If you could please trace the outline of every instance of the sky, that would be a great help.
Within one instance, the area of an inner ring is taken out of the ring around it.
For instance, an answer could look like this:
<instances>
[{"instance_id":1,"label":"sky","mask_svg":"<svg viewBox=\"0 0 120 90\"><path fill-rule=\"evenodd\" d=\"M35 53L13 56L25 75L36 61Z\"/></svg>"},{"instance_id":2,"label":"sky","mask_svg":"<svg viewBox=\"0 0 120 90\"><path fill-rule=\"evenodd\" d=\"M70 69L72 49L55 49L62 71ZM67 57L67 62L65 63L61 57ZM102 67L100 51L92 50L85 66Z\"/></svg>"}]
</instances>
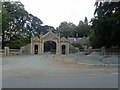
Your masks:
<instances>
[{"instance_id":1,"label":"sky","mask_svg":"<svg viewBox=\"0 0 120 90\"><path fill-rule=\"evenodd\" d=\"M61 22L64 22L65 21L74 23L75 25L79 25L78 24L80 20L84 21L85 15L88 19L89 22L90 20L93 16L93 15L95 8L94 6L95 0L18 0L22 2L25 7L26 10L30 13L39 18L43 21L43 25L49 25L55 27L55 28L59 26Z\"/></svg>"}]
</instances>

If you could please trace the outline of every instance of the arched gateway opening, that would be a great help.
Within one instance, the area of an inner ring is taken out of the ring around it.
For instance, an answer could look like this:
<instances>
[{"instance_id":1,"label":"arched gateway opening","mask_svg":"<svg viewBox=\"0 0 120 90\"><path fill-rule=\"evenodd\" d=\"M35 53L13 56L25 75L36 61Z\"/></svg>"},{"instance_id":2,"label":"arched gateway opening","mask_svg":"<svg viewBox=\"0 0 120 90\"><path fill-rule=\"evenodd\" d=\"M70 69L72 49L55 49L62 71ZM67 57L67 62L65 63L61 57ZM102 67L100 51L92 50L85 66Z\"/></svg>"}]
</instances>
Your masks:
<instances>
[{"instance_id":1,"label":"arched gateway opening","mask_svg":"<svg viewBox=\"0 0 120 90\"><path fill-rule=\"evenodd\" d=\"M48 52L52 54L56 54L56 42L52 41L47 41L45 42L44 43L44 53L48 53Z\"/></svg>"}]
</instances>

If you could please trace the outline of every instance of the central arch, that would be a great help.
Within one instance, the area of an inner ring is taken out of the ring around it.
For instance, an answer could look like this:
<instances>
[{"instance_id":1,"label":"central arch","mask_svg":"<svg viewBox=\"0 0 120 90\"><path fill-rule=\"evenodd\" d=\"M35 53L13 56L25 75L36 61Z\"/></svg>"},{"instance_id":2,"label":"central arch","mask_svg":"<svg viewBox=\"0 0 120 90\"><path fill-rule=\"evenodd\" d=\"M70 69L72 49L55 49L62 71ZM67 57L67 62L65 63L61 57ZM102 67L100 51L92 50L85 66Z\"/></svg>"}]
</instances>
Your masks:
<instances>
[{"instance_id":1,"label":"central arch","mask_svg":"<svg viewBox=\"0 0 120 90\"><path fill-rule=\"evenodd\" d=\"M44 42L44 53L47 53L48 52L52 54L56 54L56 50L57 46L56 48L56 42L52 41L48 41Z\"/></svg>"}]
</instances>

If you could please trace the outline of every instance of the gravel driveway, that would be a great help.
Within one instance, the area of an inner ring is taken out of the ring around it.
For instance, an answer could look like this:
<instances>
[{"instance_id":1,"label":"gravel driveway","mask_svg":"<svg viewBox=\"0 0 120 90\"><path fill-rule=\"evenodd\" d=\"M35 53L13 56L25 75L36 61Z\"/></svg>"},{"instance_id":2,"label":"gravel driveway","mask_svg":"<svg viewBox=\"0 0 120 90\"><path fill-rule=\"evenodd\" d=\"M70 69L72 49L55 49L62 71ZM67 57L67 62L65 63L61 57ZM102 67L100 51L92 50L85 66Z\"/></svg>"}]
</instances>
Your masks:
<instances>
[{"instance_id":1,"label":"gravel driveway","mask_svg":"<svg viewBox=\"0 0 120 90\"><path fill-rule=\"evenodd\" d=\"M68 63L69 61L72 62L71 58L67 57L64 58L64 60L60 56L46 55L31 55L33 56L27 55L23 55L25 56L13 56L3 57L2 66L2 87L5 88L117 88L118 86L118 75L117 68L111 67L99 67L76 65L72 63ZM67 63L63 63L66 62L67 59ZM73 61L74 63L74 60Z\"/></svg>"}]
</instances>

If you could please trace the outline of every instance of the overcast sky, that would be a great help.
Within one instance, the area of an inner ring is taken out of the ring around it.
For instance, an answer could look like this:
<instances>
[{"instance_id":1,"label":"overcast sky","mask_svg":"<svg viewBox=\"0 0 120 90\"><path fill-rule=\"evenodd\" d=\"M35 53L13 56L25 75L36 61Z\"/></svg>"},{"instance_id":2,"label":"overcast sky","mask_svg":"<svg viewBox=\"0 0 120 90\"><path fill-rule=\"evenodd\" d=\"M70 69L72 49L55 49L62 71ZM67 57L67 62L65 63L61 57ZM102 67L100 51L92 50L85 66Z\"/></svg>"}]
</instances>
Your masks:
<instances>
[{"instance_id":1,"label":"overcast sky","mask_svg":"<svg viewBox=\"0 0 120 90\"><path fill-rule=\"evenodd\" d=\"M95 8L94 6L95 0L18 0L20 1L25 5L25 9L30 13L39 18L43 21L44 25L49 25L55 27L55 28L58 27L61 22L65 21L69 22L73 22L74 24L78 25L78 24L80 20L84 20L85 16L88 17L89 22L90 20L93 16L93 15Z\"/></svg>"}]
</instances>

